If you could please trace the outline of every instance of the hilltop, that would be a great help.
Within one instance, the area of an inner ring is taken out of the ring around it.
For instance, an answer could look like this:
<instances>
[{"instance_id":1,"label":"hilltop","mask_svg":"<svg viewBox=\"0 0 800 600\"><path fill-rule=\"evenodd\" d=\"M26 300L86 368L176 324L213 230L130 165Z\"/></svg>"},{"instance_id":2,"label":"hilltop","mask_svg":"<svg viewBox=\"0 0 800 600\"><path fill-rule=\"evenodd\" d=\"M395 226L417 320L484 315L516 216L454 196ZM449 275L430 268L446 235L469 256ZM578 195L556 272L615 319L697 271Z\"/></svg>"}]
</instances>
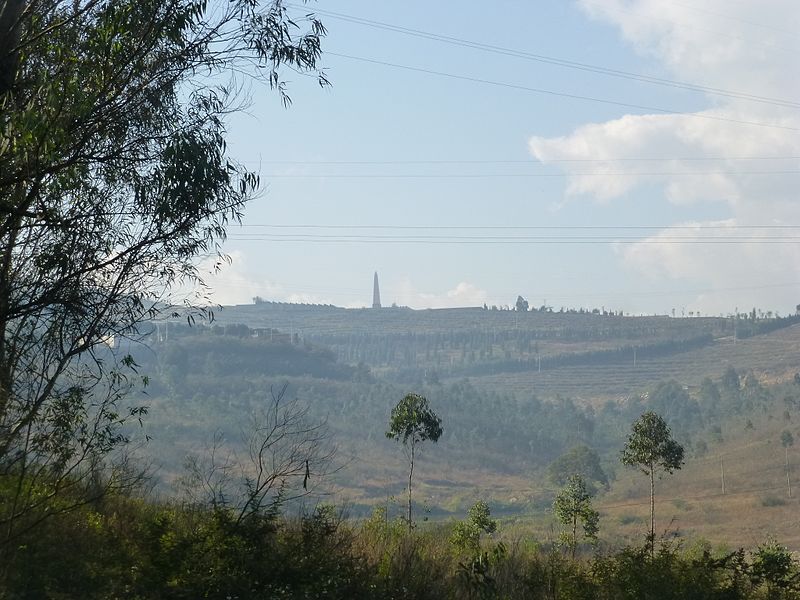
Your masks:
<instances>
[{"instance_id":1,"label":"hilltop","mask_svg":"<svg viewBox=\"0 0 800 600\"><path fill-rule=\"evenodd\" d=\"M348 309L331 306L261 302L257 304L224 307L214 315L220 326L244 324L253 329L265 328L285 331L309 343L332 349L339 361L353 365L361 363L389 381L413 385L428 381L456 381L467 378L479 388L520 393L535 393L538 397L572 396L586 401L623 397L647 388L658 380L674 378L689 386L697 386L705 376L719 377L729 365L741 371L757 371L772 380L784 378L800 363L800 330L798 317L762 318L755 311L735 317L711 317L627 316L602 310L524 311L471 308L414 310L406 308Z\"/></svg>"}]
</instances>

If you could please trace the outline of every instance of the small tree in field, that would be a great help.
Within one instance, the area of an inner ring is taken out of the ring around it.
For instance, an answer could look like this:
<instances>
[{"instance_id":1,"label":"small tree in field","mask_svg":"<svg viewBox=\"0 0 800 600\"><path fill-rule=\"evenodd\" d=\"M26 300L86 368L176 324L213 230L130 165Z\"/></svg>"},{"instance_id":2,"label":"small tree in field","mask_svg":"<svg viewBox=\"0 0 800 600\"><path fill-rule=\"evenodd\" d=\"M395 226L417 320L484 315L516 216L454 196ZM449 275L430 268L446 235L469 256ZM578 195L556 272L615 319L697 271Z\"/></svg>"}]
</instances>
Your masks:
<instances>
[{"instance_id":1,"label":"small tree in field","mask_svg":"<svg viewBox=\"0 0 800 600\"><path fill-rule=\"evenodd\" d=\"M556 497L553 506L554 512L560 523L571 527L571 533L564 536L566 543L570 550L572 558L574 558L577 545L577 532L578 522L582 523L585 537L595 542L599 528L599 513L591 507L591 496L584 480L580 475L573 475L568 480L566 485Z\"/></svg>"},{"instance_id":2,"label":"small tree in field","mask_svg":"<svg viewBox=\"0 0 800 600\"><path fill-rule=\"evenodd\" d=\"M652 551L655 539L654 510L655 474L658 469L669 474L682 467L684 460L684 448L672 438L670 429L662 417L654 412L650 411L643 414L632 426L632 431L621 454L621 462L626 465L635 466L650 478L650 529L648 538Z\"/></svg>"},{"instance_id":3,"label":"small tree in field","mask_svg":"<svg viewBox=\"0 0 800 600\"><path fill-rule=\"evenodd\" d=\"M441 420L429 407L427 399L417 394L409 393L391 410L389 429L386 433L387 438L401 441L404 445L409 462L407 514L409 530L412 526L412 483L416 445L424 441L429 440L437 442L442 433Z\"/></svg>"}]
</instances>

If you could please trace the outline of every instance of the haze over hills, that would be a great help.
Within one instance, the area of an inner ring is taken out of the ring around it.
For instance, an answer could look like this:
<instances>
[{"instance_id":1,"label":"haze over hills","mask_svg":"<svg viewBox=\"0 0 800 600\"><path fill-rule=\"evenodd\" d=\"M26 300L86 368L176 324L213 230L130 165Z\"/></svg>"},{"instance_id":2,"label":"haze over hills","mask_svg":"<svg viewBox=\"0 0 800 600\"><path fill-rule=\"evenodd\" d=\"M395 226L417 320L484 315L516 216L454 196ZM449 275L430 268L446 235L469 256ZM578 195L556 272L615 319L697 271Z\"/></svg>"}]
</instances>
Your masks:
<instances>
[{"instance_id":1,"label":"haze over hills","mask_svg":"<svg viewBox=\"0 0 800 600\"><path fill-rule=\"evenodd\" d=\"M477 386L549 397L559 394L587 399L622 397L651 386L654 381L673 377L688 386L697 386L705 376L719 377L728 365L743 371L755 370L774 380L790 375L800 360L800 329L794 327L800 320L796 317L760 318L757 309L736 317L712 317L624 316L599 309L554 311L549 309L526 311L473 308L412 310L407 308L347 309L331 306L262 302L254 304L225 307L214 314L217 325L247 324L250 328L270 328L288 332L307 342L332 349L340 361L352 364L364 363L391 380L414 383L432 375L444 381L468 378ZM769 338L754 334L783 329Z\"/></svg>"},{"instance_id":2,"label":"haze over hills","mask_svg":"<svg viewBox=\"0 0 800 600\"><path fill-rule=\"evenodd\" d=\"M618 464L618 453L633 421L646 409L663 413L690 458L673 491L682 498L713 493L713 476L701 475L702 490L690 476L706 458L754 439L743 423L756 422L758 431L771 440L788 404L800 398L794 376L800 369L800 324L797 317L768 318L757 311L735 317L631 317L587 311L519 311L476 308L419 310L401 308L367 309L262 302L219 309L211 324L162 323L147 339L150 349L139 362L152 377L150 400L153 415L151 452L159 458L165 482L180 476L184 456L203 450L202 441L223 433L229 452L241 451L242 432L272 392L288 383L288 393L308 407L309 417L326 421L345 466L334 478L336 497L346 498L354 515L365 515L377 504L403 495L404 461L399 448L384 437L391 408L407 392L425 394L443 421L444 433L438 445L427 447L417 468L419 503L438 517L459 513L477 499L488 499L496 513L531 520L535 527L545 527L555 487L547 478L547 466L578 444L596 449L613 481L599 501L614 536L632 535L648 502L638 479ZM741 540L742 531L717 527L712 519L702 531L715 539ZM752 455L755 489L770 488L771 481L762 481L758 455ZM702 520L688 508L678 513L698 528Z\"/></svg>"}]
</instances>

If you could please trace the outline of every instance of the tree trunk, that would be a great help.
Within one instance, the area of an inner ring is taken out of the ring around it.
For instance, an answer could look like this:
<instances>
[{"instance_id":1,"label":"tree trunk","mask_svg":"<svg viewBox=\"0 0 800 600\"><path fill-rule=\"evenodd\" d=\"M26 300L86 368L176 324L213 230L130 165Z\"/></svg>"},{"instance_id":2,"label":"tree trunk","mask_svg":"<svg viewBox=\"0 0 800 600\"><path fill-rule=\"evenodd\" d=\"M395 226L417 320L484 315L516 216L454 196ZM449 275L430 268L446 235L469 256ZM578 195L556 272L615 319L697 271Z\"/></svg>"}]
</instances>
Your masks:
<instances>
[{"instance_id":1,"label":"tree trunk","mask_svg":"<svg viewBox=\"0 0 800 600\"><path fill-rule=\"evenodd\" d=\"M650 543L651 557L654 553L655 532L654 521L654 465L650 464L650 470L650 532L649 539Z\"/></svg>"},{"instance_id":2,"label":"tree trunk","mask_svg":"<svg viewBox=\"0 0 800 600\"><path fill-rule=\"evenodd\" d=\"M571 557L574 561L575 556L577 541L577 524L578 518L576 512L573 516L572 536L571 553Z\"/></svg>"},{"instance_id":3,"label":"tree trunk","mask_svg":"<svg viewBox=\"0 0 800 600\"><path fill-rule=\"evenodd\" d=\"M0 96L6 94L12 87L16 77L17 65L19 53L17 49L20 39L22 29L20 19L26 4L25 0L10 0L0 3Z\"/></svg>"},{"instance_id":4,"label":"tree trunk","mask_svg":"<svg viewBox=\"0 0 800 600\"><path fill-rule=\"evenodd\" d=\"M415 441L412 435L411 439L410 450L410 465L408 481L407 517L408 528L410 533L412 526L412 481L414 465L415 451Z\"/></svg>"}]
</instances>

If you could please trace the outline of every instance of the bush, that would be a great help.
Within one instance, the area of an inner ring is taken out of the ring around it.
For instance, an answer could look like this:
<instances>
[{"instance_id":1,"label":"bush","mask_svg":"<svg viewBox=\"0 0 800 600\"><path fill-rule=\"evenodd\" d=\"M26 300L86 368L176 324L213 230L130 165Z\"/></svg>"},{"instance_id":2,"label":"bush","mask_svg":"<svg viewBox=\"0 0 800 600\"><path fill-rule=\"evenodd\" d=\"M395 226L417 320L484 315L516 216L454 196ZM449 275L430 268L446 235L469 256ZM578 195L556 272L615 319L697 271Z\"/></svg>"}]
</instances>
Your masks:
<instances>
[{"instance_id":1,"label":"bush","mask_svg":"<svg viewBox=\"0 0 800 600\"><path fill-rule=\"evenodd\" d=\"M772 495L768 495L761 498L761 502L762 506L767 507L772 507L783 506L786 504L786 500L780 497Z\"/></svg>"}]
</instances>

